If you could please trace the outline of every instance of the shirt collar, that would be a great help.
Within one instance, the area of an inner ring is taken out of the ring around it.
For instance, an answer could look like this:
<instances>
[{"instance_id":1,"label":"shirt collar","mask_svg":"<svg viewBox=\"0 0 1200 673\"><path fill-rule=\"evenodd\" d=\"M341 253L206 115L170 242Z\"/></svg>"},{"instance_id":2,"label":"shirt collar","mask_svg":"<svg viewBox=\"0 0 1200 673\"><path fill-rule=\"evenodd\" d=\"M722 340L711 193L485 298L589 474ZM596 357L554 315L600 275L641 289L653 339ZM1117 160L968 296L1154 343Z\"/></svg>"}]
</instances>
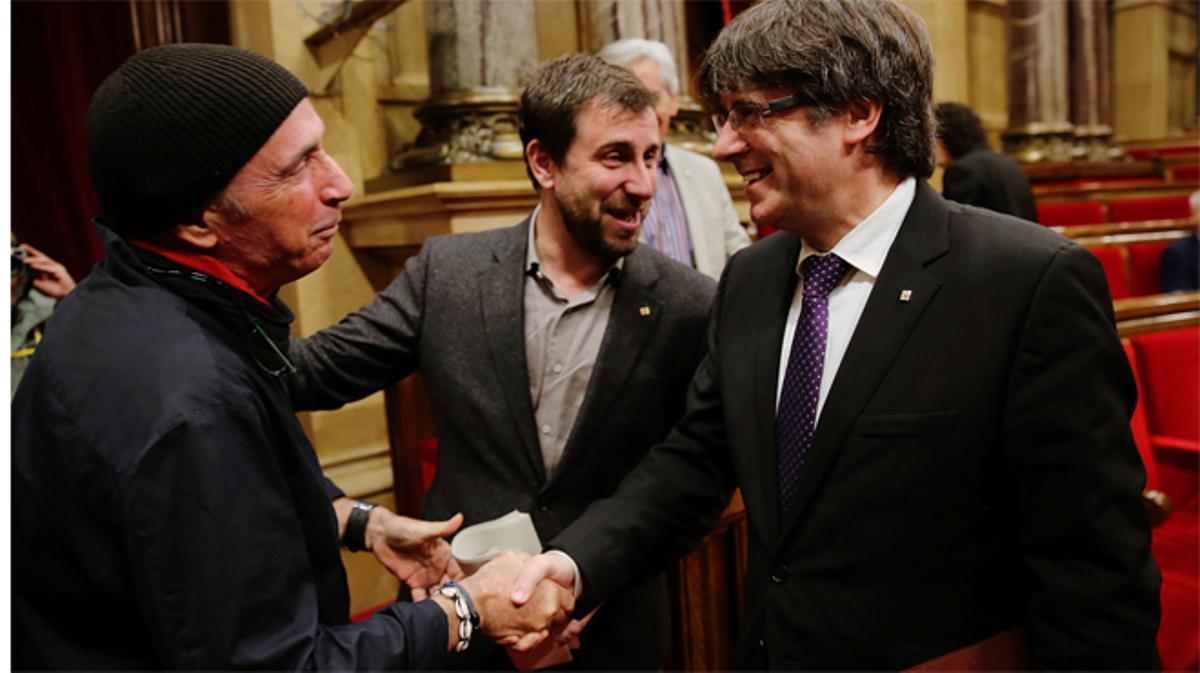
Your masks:
<instances>
[{"instance_id":1,"label":"shirt collar","mask_svg":"<svg viewBox=\"0 0 1200 673\"><path fill-rule=\"evenodd\" d=\"M535 230L540 212L540 203L535 206L530 218L530 223L527 238L527 248L525 270L527 276L539 279L544 277L540 269L540 260L537 253L535 242ZM620 257L610 268L603 279L607 280L614 277L623 269L625 257Z\"/></svg>"},{"instance_id":2,"label":"shirt collar","mask_svg":"<svg viewBox=\"0 0 1200 673\"><path fill-rule=\"evenodd\" d=\"M878 208L838 241L830 252L834 253L858 270L873 278L877 278L892 244L915 197L916 178L908 177L900 183ZM797 274L801 274L800 265L808 256L820 253L804 241L796 267Z\"/></svg>"}]
</instances>

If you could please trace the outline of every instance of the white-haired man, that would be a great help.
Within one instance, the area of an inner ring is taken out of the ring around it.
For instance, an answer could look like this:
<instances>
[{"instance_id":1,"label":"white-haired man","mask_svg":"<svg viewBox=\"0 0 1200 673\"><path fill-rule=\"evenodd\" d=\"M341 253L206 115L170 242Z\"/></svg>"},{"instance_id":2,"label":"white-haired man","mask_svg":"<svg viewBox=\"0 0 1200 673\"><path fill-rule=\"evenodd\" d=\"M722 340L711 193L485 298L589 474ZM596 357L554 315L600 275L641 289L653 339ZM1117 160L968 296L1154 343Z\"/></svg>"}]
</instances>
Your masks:
<instances>
[{"instance_id":1,"label":"white-haired man","mask_svg":"<svg viewBox=\"0 0 1200 673\"><path fill-rule=\"evenodd\" d=\"M714 278L718 278L728 258L750 244L749 236L741 225L717 164L709 158L677 146L664 144L663 157L659 164L658 184L643 226L643 240L651 247ZM680 84L674 60L668 47L664 43L640 38L628 38L611 43L598 52L597 56L610 63L630 69L645 86L658 95L655 110L664 142L671 120L679 111Z\"/></svg>"}]
</instances>

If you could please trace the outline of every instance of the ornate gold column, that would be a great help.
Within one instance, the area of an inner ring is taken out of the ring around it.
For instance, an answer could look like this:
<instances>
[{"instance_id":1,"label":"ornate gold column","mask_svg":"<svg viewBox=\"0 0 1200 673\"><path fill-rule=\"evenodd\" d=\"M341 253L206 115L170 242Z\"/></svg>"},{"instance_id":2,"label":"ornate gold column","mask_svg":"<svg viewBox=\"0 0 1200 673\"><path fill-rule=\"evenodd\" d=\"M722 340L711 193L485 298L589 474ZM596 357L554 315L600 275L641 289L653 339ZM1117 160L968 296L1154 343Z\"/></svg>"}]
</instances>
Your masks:
<instances>
[{"instance_id":1,"label":"ornate gold column","mask_svg":"<svg viewBox=\"0 0 1200 673\"><path fill-rule=\"evenodd\" d=\"M414 146L400 154L396 167L402 170L434 165L457 164L520 159L522 155L516 117L521 78L533 70L538 60L533 0L439 0L425 3L424 10L428 52L430 97L414 114L423 127Z\"/></svg>"},{"instance_id":2,"label":"ornate gold column","mask_svg":"<svg viewBox=\"0 0 1200 673\"><path fill-rule=\"evenodd\" d=\"M1112 135L1111 114L1109 35L1109 3L1105 0L1074 0L1067 4L1070 30L1070 119L1074 126L1075 143L1073 158L1105 162L1114 156L1109 141Z\"/></svg>"},{"instance_id":3,"label":"ornate gold column","mask_svg":"<svg viewBox=\"0 0 1200 673\"><path fill-rule=\"evenodd\" d=\"M1005 151L1023 162L1056 161L1070 161L1074 138L1072 125L1069 121L1068 93L1068 40L1067 3L1060 0L1013 0L1009 4L1009 39L1008 88L1009 126L1003 135Z\"/></svg>"}]
</instances>

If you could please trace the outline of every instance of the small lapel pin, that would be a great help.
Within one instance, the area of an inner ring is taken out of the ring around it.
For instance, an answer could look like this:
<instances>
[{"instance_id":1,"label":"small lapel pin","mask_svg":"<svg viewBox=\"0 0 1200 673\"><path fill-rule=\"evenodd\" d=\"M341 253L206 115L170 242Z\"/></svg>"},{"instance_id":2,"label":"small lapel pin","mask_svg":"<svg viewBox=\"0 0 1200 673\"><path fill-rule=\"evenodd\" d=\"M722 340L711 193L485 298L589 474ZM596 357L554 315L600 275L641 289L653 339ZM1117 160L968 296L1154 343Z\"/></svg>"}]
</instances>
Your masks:
<instances>
[{"instance_id":1,"label":"small lapel pin","mask_svg":"<svg viewBox=\"0 0 1200 673\"><path fill-rule=\"evenodd\" d=\"M899 297L900 302L910 302L912 295L912 290L905 289L900 292Z\"/></svg>"},{"instance_id":2,"label":"small lapel pin","mask_svg":"<svg viewBox=\"0 0 1200 673\"><path fill-rule=\"evenodd\" d=\"M651 314L651 310L649 306L640 306L639 312L642 317L646 317Z\"/></svg>"}]
</instances>

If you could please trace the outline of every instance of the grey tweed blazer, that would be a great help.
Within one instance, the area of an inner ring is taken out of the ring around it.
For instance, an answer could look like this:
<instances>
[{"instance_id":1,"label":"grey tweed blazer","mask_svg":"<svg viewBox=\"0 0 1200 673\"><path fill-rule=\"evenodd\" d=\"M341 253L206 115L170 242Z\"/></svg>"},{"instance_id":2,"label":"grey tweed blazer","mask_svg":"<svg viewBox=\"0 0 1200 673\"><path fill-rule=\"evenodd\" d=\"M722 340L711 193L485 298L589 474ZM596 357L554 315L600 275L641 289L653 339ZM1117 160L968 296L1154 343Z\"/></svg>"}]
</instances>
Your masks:
<instances>
[{"instance_id":1,"label":"grey tweed blazer","mask_svg":"<svg viewBox=\"0 0 1200 673\"><path fill-rule=\"evenodd\" d=\"M466 525L500 516L514 509L530 512L542 541L551 539L594 501L610 494L650 447L662 439L682 413L687 386L705 350L705 319L717 286L710 279L641 245L627 257L617 283L613 309L587 391L554 478L546 479L537 437L526 363L523 326L524 270L529 220L511 228L430 238L397 278L369 304L333 326L290 344L289 354L300 371L290 382L296 409L328 409L358 399L419 370L427 389L439 437L438 472L423 502L423 516L440 519L463 511ZM602 658L576 660L584 666L659 667L665 640L665 618L626 619L629 635L604 644L595 642L621 610L616 596L584 632L584 647Z\"/></svg>"}]
</instances>

